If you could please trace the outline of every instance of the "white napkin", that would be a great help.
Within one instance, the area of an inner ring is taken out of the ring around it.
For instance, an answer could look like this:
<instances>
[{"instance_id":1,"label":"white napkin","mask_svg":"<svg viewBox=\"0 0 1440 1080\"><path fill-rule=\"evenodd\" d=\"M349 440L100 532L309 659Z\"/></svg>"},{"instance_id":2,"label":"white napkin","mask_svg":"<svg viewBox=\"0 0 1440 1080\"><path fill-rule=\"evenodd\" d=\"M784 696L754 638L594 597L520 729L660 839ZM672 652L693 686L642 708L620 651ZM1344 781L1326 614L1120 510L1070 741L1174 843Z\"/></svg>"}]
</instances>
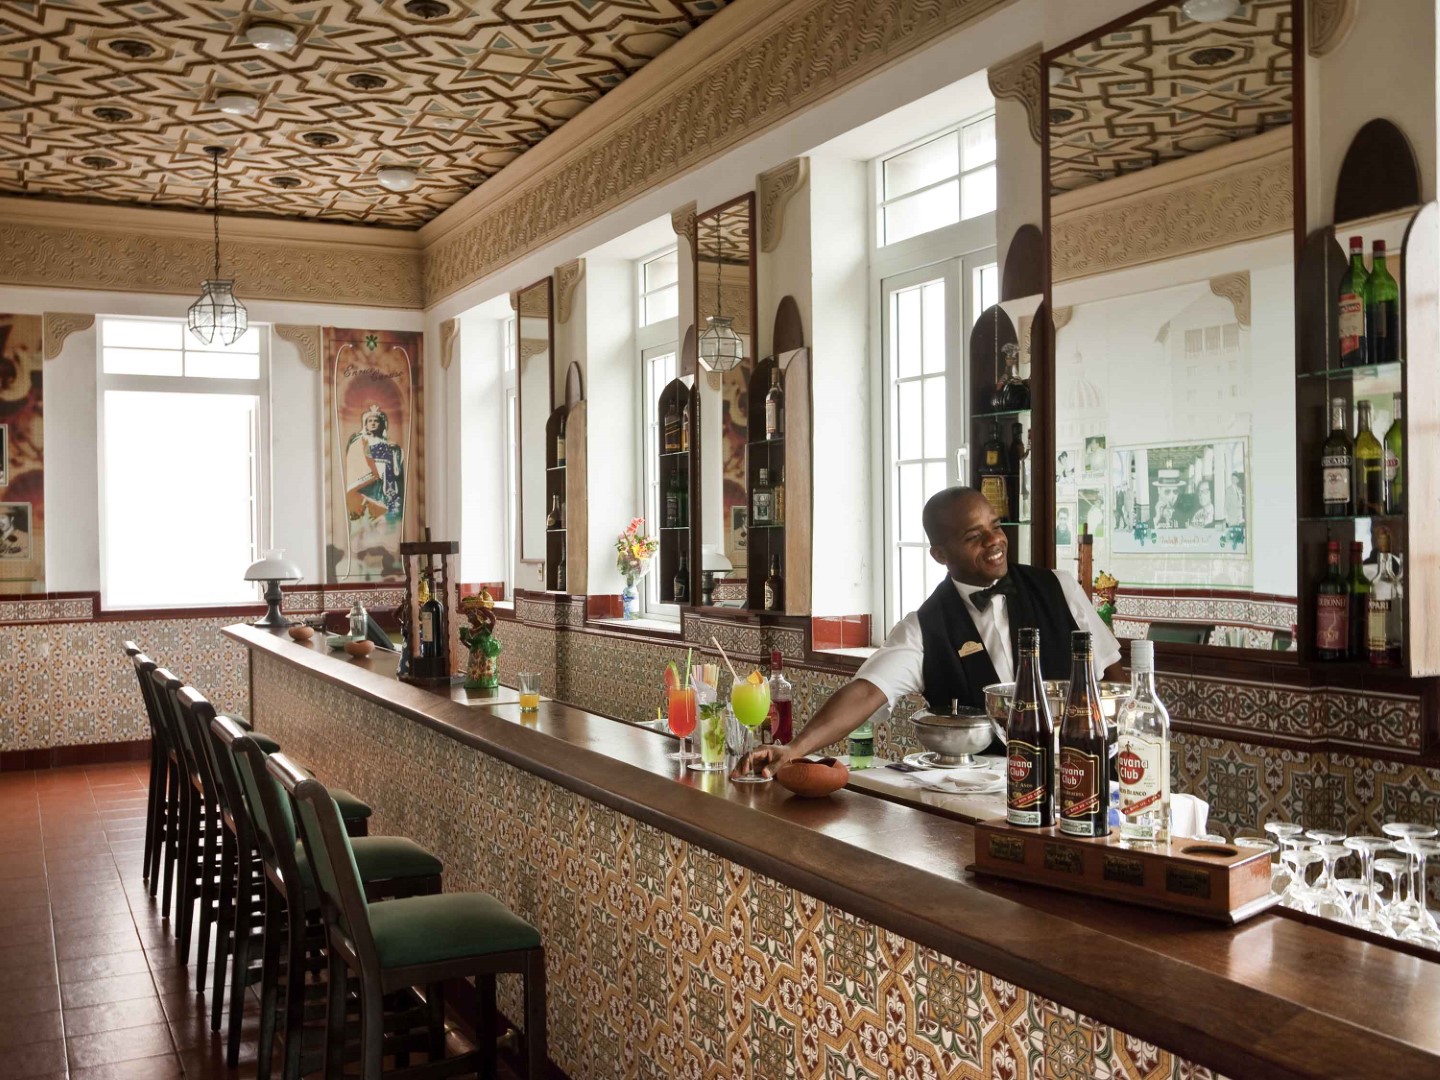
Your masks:
<instances>
[{"instance_id":1,"label":"white napkin","mask_svg":"<svg viewBox=\"0 0 1440 1080\"><path fill-rule=\"evenodd\" d=\"M1199 837L1207 832L1209 806L1208 802L1193 795L1177 793L1171 795L1171 834L1176 837Z\"/></svg>"}]
</instances>

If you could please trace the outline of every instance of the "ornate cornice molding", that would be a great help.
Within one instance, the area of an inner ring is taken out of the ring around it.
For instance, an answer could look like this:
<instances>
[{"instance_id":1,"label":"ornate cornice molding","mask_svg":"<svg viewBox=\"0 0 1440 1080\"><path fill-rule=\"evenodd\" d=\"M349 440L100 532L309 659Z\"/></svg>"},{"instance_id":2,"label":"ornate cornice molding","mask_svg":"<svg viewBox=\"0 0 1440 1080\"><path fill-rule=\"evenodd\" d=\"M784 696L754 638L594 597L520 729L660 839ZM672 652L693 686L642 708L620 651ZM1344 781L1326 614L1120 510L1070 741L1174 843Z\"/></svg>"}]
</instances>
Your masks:
<instances>
[{"instance_id":1,"label":"ornate cornice molding","mask_svg":"<svg viewBox=\"0 0 1440 1080\"><path fill-rule=\"evenodd\" d=\"M11 218L0 225L0 247L7 255L0 263L0 283L26 286L189 295L211 274L212 242L208 233L194 235L35 222ZM266 299L420 309L424 306L420 252L380 246L330 244L321 242L234 238L221 241L226 275L235 277L241 300Z\"/></svg>"},{"instance_id":2,"label":"ornate cornice molding","mask_svg":"<svg viewBox=\"0 0 1440 1080\"><path fill-rule=\"evenodd\" d=\"M301 363L305 368L319 372L321 364L321 331L319 326L279 324L274 324L271 328L277 337L295 346Z\"/></svg>"},{"instance_id":3,"label":"ornate cornice molding","mask_svg":"<svg viewBox=\"0 0 1440 1080\"><path fill-rule=\"evenodd\" d=\"M1348 36L1355 23L1358 11L1358 0L1309 0L1306 22L1308 53L1314 57L1322 57L1338 48Z\"/></svg>"},{"instance_id":4,"label":"ornate cornice molding","mask_svg":"<svg viewBox=\"0 0 1440 1080\"><path fill-rule=\"evenodd\" d=\"M1065 305L1054 309L1052 317L1053 328L1057 332L1069 323L1073 316L1074 310L1072 305Z\"/></svg>"},{"instance_id":5,"label":"ornate cornice molding","mask_svg":"<svg viewBox=\"0 0 1440 1080\"><path fill-rule=\"evenodd\" d=\"M567 324L572 314L574 291L585 275L585 258L577 258L557 267L554 272L556 291L556 320L558 324Z\"/></svg>"},{"instance_id":6,"label":"ornate cornice molding","mask_svg":"<svg viewBox=\"0 0 1440 1080\"><path fill-rule=\"evenodd\" d=\"M441 322L440 327L440 345L439 360L442 370L448 370L453 362L459 339L459 321L455 317Z\"/></svg>"},{"instance_id":7,"label":"ornate cornice molding","mask_svg":"<svg viewBox=\"0 0 1440 1080\"><path fill-rule=\"evenodd\" d=\"M992 95L997 98L1016 100L1025 107L1030 134L1038 146L1042 140L1041 105L1041 46L1037 44L991 67L988 71L988 82Z\"/></svg>"},{"instance_id":8,"label":"ornate cornice molding","mask_svg":"<svg viewBox=\"0 0 1440 1080\"><path fill-rule=\"evenodd\" d=\"M722 17L708 22L692 35L694 48L709 47L707 58L678 79L662 64L643 86L652 88L652 98L622 114L597 113L590 136L522 182L487 199L466 200L448 233L428 226L424 263L427 301L433 303L494 272L522 255L612 210L659 183L671 179L896 60L1013 0L795 0L771 6L757 23L732 43L716 42L728 23ZM672 80L664 92L653 89L667 72Z\"/></svg>"},{"instance_id":9,"label":"ornate cornice molding","mask_svg":"<svg viewBox=\"0 0 1440 1080\"><path fill-rule=\"evenodd\" d=\"M58 358L67 337L74 333L90 329L95 323L95 314L75 313L45 312L43 316L43 360L48 361Z\"/></svg>"},{"instance_id":10,"label":"ornate cornice molding","mask_svg":"<svg viewBox=\"0 0 1440 1080\"><path fill-rule=\"evenodd\" d=\"M808 158L801 157L792 159L759 175L757 183L760 223L760 251L768 254L776 249L783 234L785 210L789 202L808 181Z\"/></svg>"},{"instance_id":11,"label":"ornate cornice molding","mask_svg":"<svg viewBox=\"0 0 1440 1080\"><path fill-rule=\"evenodd\" d=\"M693 251L695 246L697 207L697 203L693 201L671 212L672 229L676 235L685 239Z\"/></svg>"},{"instance_id":12,"label":"ornate cornice molding","mask_svg":"<svg viewBox=\"0 0 1440 1080\"><path fill-rule=\"evenodd\" d=\"M1213 294L1227 300L1232 304L1237 322L1240 326L1248 328L1251 324L1251 283L1249 271L1237 271L1210 278L1209 285Z\"/></svg>"},{"instance_id":13,"label":"ornate cornice molding","mask_svg":"<svg viewBox=\"0 0 1440 1080\"><path fill-rule=\"evenodd\" d=\"M1053 281L1058 282L1140 265L1288 232L1293 229L1293 170L1288 128L1088 187L1052 198L1051 240Z\"/></svg>"}]
</instances>

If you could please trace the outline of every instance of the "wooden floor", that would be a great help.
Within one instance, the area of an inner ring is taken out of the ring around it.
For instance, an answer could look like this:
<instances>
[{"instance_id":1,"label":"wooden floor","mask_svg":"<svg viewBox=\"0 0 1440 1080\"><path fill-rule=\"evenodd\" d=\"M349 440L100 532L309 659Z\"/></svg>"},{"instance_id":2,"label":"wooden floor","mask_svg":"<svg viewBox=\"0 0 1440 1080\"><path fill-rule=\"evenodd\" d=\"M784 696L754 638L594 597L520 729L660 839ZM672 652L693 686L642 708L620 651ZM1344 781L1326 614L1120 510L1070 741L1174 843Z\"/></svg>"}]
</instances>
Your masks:
<instances>
[{"instance_id":1,"label":"wooden floor","mask_svg":"<svg viewBox=\"0 0 1440 1080\"><path fill-rule=\"evenodd\" d=\"M161 918L141 875L148 766L135 763L0 774L0 1078L7 1080L170 1080L175 1077L240 1079L255 1076L258 1003L253 995L247 1000L240 1068L225 1068L223 1035L209 1031L209 991L196 988L194 956L181 957L168 921ZM501 1077L514 1077L502 1064Z\"/></svg>"}]
</instances>

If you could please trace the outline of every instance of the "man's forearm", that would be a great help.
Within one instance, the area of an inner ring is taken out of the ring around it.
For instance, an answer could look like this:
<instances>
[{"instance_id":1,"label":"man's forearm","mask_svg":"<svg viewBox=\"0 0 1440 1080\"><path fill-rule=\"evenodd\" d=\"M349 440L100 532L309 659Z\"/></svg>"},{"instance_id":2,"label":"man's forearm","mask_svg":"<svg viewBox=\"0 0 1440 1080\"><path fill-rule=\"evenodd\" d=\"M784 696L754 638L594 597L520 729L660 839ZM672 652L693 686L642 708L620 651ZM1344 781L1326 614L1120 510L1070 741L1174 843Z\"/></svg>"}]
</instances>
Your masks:
<instances>
[{"instance_id":1,"label":"man's forearm","mask_svg":"<svg viewBox=\"0 0 1440 1080\"><path fill-rule=\"evenodd\" d=\"M872 683L858 678L847 684L829 698L791 743L790 749L797 757L812 753L846 736L887 702L884 693Z\"/></svg>"}]
</instances>

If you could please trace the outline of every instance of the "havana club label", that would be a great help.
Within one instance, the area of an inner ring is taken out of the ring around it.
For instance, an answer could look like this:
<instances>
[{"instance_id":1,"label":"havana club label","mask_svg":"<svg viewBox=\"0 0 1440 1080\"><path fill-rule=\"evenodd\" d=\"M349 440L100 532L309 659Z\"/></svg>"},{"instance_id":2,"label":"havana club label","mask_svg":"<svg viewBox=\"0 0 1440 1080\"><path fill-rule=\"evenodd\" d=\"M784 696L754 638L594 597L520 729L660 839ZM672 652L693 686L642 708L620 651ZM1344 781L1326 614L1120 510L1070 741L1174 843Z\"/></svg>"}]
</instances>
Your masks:
<instances>
[{"instance_id":1,"label":"havana club label","mask_svg":"<svg viewBox=\"0 0 1440 1080\"><path fill-rule=\"evenodd\" d=\"M1060 831L1067 835L1094 837L1108 835L1108 791L1101 792L1101 783L1104 773L1099 756L1085 752L1075 746L1062 746L1060 753Z\"/></svg>"},{"instance_id":2,"label":"havana club label","mask_svg":"<svg viewBox=\"0 0 1440 1080\"><path fill-rule=\"evenodd\" d=\"M1046 804L1050 797L1048 770L1046 766L1046 755L1042 747L1012 738L1007 745L1007 820L1010 824L1022 826L1039 826L1045 823Z\"/></svg>"},{"instance_id":3,"label":"havana club label","mask_svg":"<svg viewBox=\"0 0 1440 1080\"><path fill-rule=\"evenodd\" d=\"M1164 747L1161 739L1132 734L1122 734L1115 763L1120 795L1120 808L1123 815L1130 816L1157 810L1164 793Z\"/></svg>"}]
</instances>

